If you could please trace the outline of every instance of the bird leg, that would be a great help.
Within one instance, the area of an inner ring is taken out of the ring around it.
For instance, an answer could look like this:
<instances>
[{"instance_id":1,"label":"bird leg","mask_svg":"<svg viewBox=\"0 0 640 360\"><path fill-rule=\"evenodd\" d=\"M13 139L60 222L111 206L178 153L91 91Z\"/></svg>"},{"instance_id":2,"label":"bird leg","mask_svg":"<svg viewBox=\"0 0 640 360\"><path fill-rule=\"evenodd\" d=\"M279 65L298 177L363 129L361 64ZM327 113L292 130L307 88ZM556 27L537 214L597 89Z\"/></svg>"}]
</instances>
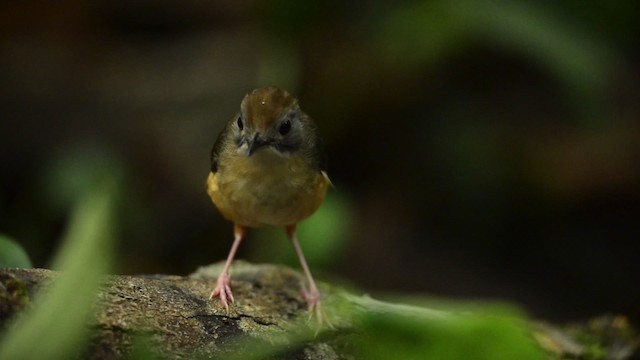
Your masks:
<instances>
[{"instance_id":1,"label":"bird leg","mask_svg":"<svg viewBox=\"0 0 640 360\"><path fill-rule=\"evenodd\" d=\"M209 299L212 299L219 296L222 304L228 313L229 309L228 300L230 300L233 304L234 300L230 285L230 279L229 270L239 246L245 235L245 228L236 224L234 226L234 241L223 269L218 278L216 286L211 293Z\"/></svg>"},{"instance_id":2,"label":"bird leg","mask_svg":"<svg viewBox=\"0 0 640 360\"><path fill-rule=\"evenodd\" d=\"M317 320L321 324L325 321L321 303L321 294L312 276L297 238L296 231L296 225L294 224L286 227L286 232L293 246L299 261L302 267L308 282L308 287L303 288L302 294L307 304L311 316L315 315Z\"/></svg>"}]
</instances>

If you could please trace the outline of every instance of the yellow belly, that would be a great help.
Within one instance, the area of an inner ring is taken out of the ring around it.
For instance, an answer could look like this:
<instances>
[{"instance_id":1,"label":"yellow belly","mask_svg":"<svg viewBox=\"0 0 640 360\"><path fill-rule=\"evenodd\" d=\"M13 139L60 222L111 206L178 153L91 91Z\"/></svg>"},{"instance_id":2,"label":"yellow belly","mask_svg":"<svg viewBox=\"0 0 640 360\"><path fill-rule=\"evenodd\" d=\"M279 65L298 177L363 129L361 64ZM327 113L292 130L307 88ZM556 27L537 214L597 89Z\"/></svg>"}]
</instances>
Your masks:
<instances>
[{"instance_id":1,"label":"yellow belly","mask_svg":"<svg viewBox=\"0 0 640 360\"><path fill-rule=\"evenodd\" d=\"M281 226L292 225L312 215L321 205L330 182L324 173L314 169L298 156L284 157L272 154L268 151L260 151L250 157L242 156L235 156L229 159L234 165L224 167L215 173L210 173L207 182L207 192L224 217L237 224L250 227L256 227L266 225Z\"/></svg>"}]
</instances>

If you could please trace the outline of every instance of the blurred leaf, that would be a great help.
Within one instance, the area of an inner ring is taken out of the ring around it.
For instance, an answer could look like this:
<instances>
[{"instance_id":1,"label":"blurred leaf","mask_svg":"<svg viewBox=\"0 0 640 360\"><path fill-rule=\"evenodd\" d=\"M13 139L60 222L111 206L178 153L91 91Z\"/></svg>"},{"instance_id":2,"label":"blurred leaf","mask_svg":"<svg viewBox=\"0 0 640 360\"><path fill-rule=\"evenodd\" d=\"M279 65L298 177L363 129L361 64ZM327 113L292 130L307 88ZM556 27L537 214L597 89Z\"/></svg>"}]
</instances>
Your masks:
<instances>
[{"instance_id":1,"label":"blurred leaf","mask_svg":"<svg viewBox=\"0 0 640 360\"><path fill-rule=\"evenodd\" d=\"M347 198L343 195L330 193L321 207L313 216L299 225L298 234L300 240L304 247L305 251L309 253L308 258L310 263L319 265L332 263L343 253L346 245L350 237L353 226L353 211ZM288 251L289 257L289 261L297 261L293 251Z\"/></svg>"},{"instance_id":2,"label":"blurred leaf","mask_svg":"<svg viewBox=\"0 0 640 360\"><path fill-rule=\"evenodd\" d=\"M441 302L439 306L451 308L449 310L380 301L366 296L356 296L346 293L342 294L326 297L325 309L332 313L331 319L346 327L355 329L355 335L346 340L344 351L351 353L356 359L436 359L440 360L455 359L504 359L541 360L547 358L536 341L528 324L512 306L501 304L477 304L473 305L448 302ZM310 326L302 325L279 335L284 338L269 343L259 342L252 338L239 340L245 344L237 347L244 352L235 354L239 359L267 359L278 358L312 341L318 341L318 334ZM409 300L415 303L424 303L423 299L415 298ZM321 331L319 337L324 335Z\"/></svg>"},{"instance_id":3,"label":"blurred leaf","mask_svg":"<svg viewBox=\"0 0 640 360\"><path fill-rule=\"evenodd\" d=\"M298 225L298 237L306 258L310 265L322 266L335 262L343 252L350 236L353 220L351 207L347 198L330 190L323 204L315 214ZM299 262L293 250L282 229L276 228L266 228L256 231L257 240L252 246L251 260L285 263L292 266L298 266Z\"/></svg>"},{"instance_id":4,"label":"blurred leaf","mask_svg":"<svg viewBox=\"0 0 640 360\"><path fill-rule=\"evenodd\" d=\"M425 318L417 316L404 316L397 313L369 312L364 319L364 332L363 339L356 342L356 352L364 359L437 359L441 360L452 359L529 359L544 359L544 356L535 343L527 326L512 314L491 312L475 312L440 318Z\"/></svg>"},{"instance_id":5,"label":"blurred leaf","mask_svg":"<svg viewBox=\"0 0 640 360\"><path fill-rule=\"evenodd\" d=\"M470 35L467 27L464 22L466 15L463 11L464 7L456 6L456 1L417 1L401 4L389 11L382 19L377 37L373 42L374 51L381 56L382 60L394 66L407 67L422 66L441 59L448 55L451 51L464 43L465 38Z\"/></svg>"},{"instance_id":6,"label":"blurred leaf","mask_svg":"<svg viewBox=\"0 0 640 360\"><path fill-rule=\"evenodd\" d=\"M563 18L549 8L538 2L500 2L486 1L481 11L473 12L477 17L478 30L489 39L541 61L561 79L574 86L574 90L591 89L602 85L607 74L611 69L612 49L608 48L584 28L569 25L575 22L567 18Z\"/></svg>"},{"instance_id":7,"label":"blurred leaf","mask_svg":"<svg viewBox=\"0 0 640 360\"><path fill-rule=\"evenodd\" d=\"M95 185L96 180L103 176L112 177L119 182L123 181L120 177L122 170L121 162L112 150L98 146L92 143L78 143L70 147L64 148L55 153L52 160L45 166L44 173L39 186L52 209L59 212L65 212L78 202L81 197Z\"/></svg>"},{"instance_id":8,"label":"blurred leaf","mask_svg":"<svg viewBox=\"0 0 640 360\"><path fill-rule=\"evenodd\" d=\"M63 270L49 287L44 290L35 300L33 308L6 332L0 344L0 359L64 359L75 358L87 335L86 322L95 300L99 285L111 262L111 246L113 241L112 206L115 194L115 183L112 177L107 176L102 178L100 185L85 194L75 209L63 245L54 261L54 268Z\"/></svg>"},{"instance_id":9,"label":"blurred leaf","mask_svg":"<svg viewBox=\"0 0 640 360\"><path fill-rule=\"evenodd\" d=\"M33 267L29 258L25 250L19 244L9 237L4 235L0 234L0 268L29 268Z\"/></svg>"},{"instance_id":10,"label":"blurred leaf","mask_svg":"<svg viewBox=\"0 0 640 360\"><path fill-rule=\"evenodd\" d=\"M602 85L613 68L613 50L584 27L577 26L575 19L562 17L551 7L538 2L520 1L516 2L481 0L439 0L407 2L394 8L382 19L377 37L373 44L374 50L382 59L395 67L421 67L437 61L445 61L453 52L478 40L505 47L508 51L533 59L542 64L566 84L571 93L584 97L594 96L590 93Z\"/></svg>"}]
</instances>

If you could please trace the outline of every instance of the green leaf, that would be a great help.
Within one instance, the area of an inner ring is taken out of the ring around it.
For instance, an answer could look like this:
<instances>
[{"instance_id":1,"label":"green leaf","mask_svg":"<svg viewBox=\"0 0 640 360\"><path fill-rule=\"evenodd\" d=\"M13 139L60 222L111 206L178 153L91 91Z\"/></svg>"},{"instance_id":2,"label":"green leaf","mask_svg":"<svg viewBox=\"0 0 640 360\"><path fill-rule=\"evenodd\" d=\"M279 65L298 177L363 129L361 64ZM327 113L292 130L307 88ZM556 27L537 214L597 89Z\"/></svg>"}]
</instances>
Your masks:
<instances>
[{"instance_id":1,"label":"green leaf","mask_svg":"<svg viewBox=\"0 0 640 360\"><path fill-rule=\"evenodd\" d=\"M545 359L544 355L535 343L525 322L512 315L499 313L473 310L475 312L439 318L426 318L418 316L406 316L395 313L371 313L365 316L363 338L356 343L356 351L363 359L437 359L441 360L456 359L498 360L503 359Z\"/></svg>"},{"instance_id":2,"label":"green leaf","mask_svg":"<svg viewBox=\"0 0 640 360\"><path fill-rule=\"evenodd\" d=\"M399 5L382 18L374 37L373 49L383 60L396 67L421 67L445 60L476 43L481 42L502 47L510 52L536 61L544 66L570 89L589 100L589 94L605 84L605 80L613 70L615 51L586 26L574 26L575 18L560 15L553 7L536 1L504 2L485 0L436 0L425 2L406 2Z\"/></svg>"},{"instance_id":3,"label":"green leaf","mask_svg":"<svg viewBox=\"0 0 640 360\"><path fill-rule=\"evenodd\" d=\"M0 234L0 268L31 268L32 266L30 259L25 250L15 241L11 238L5 235Z\"/></svg>"},{"instance_id":4,"label":"green leaf","mask_svg":"<svg viewBox=\"0 0 640 360\"><path fill-rule=\"evenodd\" d=\"M102 180L99 186L87 192L76 207L61 249L54 261L54 268L63 270L48 287L38 294L30 311L23 316L4 335L0 343L0 359L63 359L76 358L88 335L86 326L86 322L96 299L96 295L104 274L108 271L111 260L111 250L113 229L112 218L112 204L115 194L115 182L108 180Z\"/></svg>"},{"instance_id":5,"label":"green leaf","mask_svg":"<svg viewBox=\"0 0 640 360\"><path fill-rule=\"evenodd\" d=\"M300 223L297 228L297 235L306 258L311 267L326 266L337 260L342 253L348 243L352 228L353 220L351 207L348 198L331 190L325 201L315 214L308 219ZM253 261L264 261L282 263L295 267L299 266L298 260L283 230L278 228L265 228L255 232L257 240L251 244L252 254L248 257Z\"/></svg>"}]
</instances>

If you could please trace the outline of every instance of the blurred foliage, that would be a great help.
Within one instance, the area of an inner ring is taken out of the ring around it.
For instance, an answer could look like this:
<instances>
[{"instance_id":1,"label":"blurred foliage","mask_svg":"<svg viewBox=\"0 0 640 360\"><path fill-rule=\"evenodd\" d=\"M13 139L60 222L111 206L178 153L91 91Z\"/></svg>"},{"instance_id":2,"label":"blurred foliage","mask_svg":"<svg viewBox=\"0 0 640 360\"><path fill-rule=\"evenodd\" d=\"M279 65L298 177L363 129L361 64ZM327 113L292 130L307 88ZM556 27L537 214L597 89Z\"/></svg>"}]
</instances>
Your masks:
<instances>
[{"instance_id":1,"label":"blurred foliage","mask_svg":"<svg viewBox=\"0 0 640 360\"><path fill-rule=\"evenodd\" d=\"M77 204L86 193L94 190L97 181L117 181L119 185L123 185L124 175L121 163L114 152L103 146L92 142L77 141L52 153L48 163L43 166L43 174L37 181L38 188L46 203L53 212L64 213Z\"/></svg>"},{"instance_id":2,"label":"blurred foliage","mask_svg":"<svg viewBox=\"0 0 640 360\"><path fill-rule=\"evenodd\" d=\"M57 279L35 299L34 306L4 333L0 343L0 359L68 359L77 356L88 336L87 320L93 308L97 292L104 275L110 271L115 227L113 220L114 202L117 195L116 183L113 177L106 175L87 190L77 204L62 246L54 260L54 269L62 270Z\"/></svg>"},{"instance_id":3,"label":"blurred foliage","mask_svg":"<svg viewBox=\"0 0 640 360\"><path fill-rule=\"evenodd\" d=\"M19 243L9 237L5 235L0 234L0 268L28 268L33 267L29 258L26 252Z\"/></svg>"},{"instance_id":4,"label":"blurred foliage","mask_svg":"<svg viewBox=\"0 0 640 360\"><path fill-rule=\"evenodd\" d=\"M287 331L286 339L269 344L245 338L244 344L238 346L239 352L230 359L266 359L289 358L298 348L315 341L329 341L334 347L356 359L436 359L440 360L467 359L548 359L532 335L532 330L524 315L514 307L506 304L477 303L472 305L443 299L437 303L437 310L431 307L432 302L419 297L406 298L412 303L421 304L416 306L393 302L383 302L364 296L359 296L343 293L339 295L334 293L325 304L329 321L337 318L342 323L350 323L355 326L353 335L341 334L342 340L332 339L332 331L345 331L339 329L315 331L306 324L301 324ZM332 358L331 354L321 354L317 358Z\"/></svg>"},{"instance_id":5,"label":"blurred foliage","mask_svg":"<svg viewBox=\"0 0 640 360\"><path fill-rule=\"evenodd\" d=\"M328 268L339 261L340 257L348 243L347 241L352 235L354 221L353 216L353 207L350 203L347 196L340 194L338 189L330 189L325 201L318 211L308 219L300 223L297 227L298 238L306 258L311 267ZM267 261L287 264L295 268L299 267L299 262L291 245L282 229L271 228L255 229L255 242L251 249L251 254L248 258L254 261Z\"/></svg>"},{"instance_id":6,"label":"blurred foliage","mask_svg":"<svg viewBox=\"0 0 640 360\"><path fill-rule=\"evenodd\" d=\"M357 353L364 359L438 359L442 360L471 358L476 359L547 359L538 347L524 323L512 315L478 311L448 318L428 321L414 316L403 316L396 314L371 314L365 317L363 329L364 333L363 340L356 342Z\"/></svg>"},{"instance_id":7,"label":"blurred foliage","mask_svg":"<svg viewBox=\"0 0 640 360\"><path fill-rule=\"evenodd\" d=\"M446 1L410 1L397 7L384 19L379 38L375 43L384 60L395 66L402 64L406 66L422 66L450 56L452 51L460 51L460 47L478 39L499 46L545 65L573 91L594 89L603 85L607 75L612 71L612 49L584 28L576 27L549 4L541 2L517 1L463 0Z\"/></svg>"}]
</instances>

